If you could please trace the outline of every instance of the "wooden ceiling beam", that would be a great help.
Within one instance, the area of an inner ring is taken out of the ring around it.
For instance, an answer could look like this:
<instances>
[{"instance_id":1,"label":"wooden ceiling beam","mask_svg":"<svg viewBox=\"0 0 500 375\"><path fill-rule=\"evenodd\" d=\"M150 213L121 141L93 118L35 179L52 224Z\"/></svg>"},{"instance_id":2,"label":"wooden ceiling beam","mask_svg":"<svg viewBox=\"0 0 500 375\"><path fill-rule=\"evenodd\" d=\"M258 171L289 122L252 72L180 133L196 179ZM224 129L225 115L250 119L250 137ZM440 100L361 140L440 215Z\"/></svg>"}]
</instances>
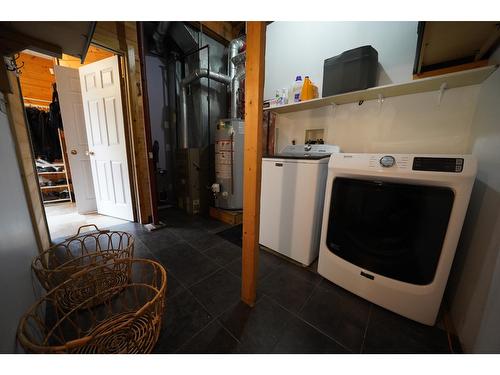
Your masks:
<instances>
[{"instance_id":1,"label":"wooden ceiling beam","mask_svg":"<svg viewBox=\"0 0 500 375\"><path fill-rule=\"evenodd\" d=\"M228 45L228 42L238 37L244 27L245 22L221 21L201 21L197 22L186 22L190 25L198 30L202 30L207 35L216 40L224 45Z\"/></svg>"},{"instance_id":2,"label":"wooden ceiling beam","mask_svg":"<svg viewBox=\"0 0 500 375\"><path fill-rule=\"evenodd\" d=\"M497 44L500 39L500 24L497 24L497 26L496 31L492 33L486 41L485 41L476 54L474 60L477 61L483 59L483 58L488 51L490 51L493 46Z\"/></svg>"},{"instance_id":3,"label":"wooden ceiling beam","mask_svg":"<svg viewBox=\"0 0 500 375\"><path fill-rule=\"evenodd\" d=\"M54 57L60 58L62 55L62 47L53 44L24 34L9 28L0 26L0 52L4 55L9 55L20 52L25 49L29 49L38 52Z\"/></svg>"}]
</instances>

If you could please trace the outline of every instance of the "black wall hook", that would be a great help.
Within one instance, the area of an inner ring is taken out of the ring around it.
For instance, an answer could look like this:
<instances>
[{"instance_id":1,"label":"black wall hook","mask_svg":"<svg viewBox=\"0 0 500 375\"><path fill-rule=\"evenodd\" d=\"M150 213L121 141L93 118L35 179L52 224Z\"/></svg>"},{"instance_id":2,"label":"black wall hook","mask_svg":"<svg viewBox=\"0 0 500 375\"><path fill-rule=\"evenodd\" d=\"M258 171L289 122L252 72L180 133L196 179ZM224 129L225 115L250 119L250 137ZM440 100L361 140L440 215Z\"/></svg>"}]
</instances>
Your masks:
<instances>
[{"instance_id":1,"label":"black wall hook","mask_svg":"<svg viewBox=\"0 0 500 375\"><path fill-rule=\"evenodd\" d=\"M17 65L17 62L20 57L20 54L14 54L14 55L10 60L10 61L6 63L6 68L7 70L16 72L17 74L21 74L21 68L23 68L25 64L23 60L23 63L22 61L20 66Z\"/></svg>"}]
</instances>

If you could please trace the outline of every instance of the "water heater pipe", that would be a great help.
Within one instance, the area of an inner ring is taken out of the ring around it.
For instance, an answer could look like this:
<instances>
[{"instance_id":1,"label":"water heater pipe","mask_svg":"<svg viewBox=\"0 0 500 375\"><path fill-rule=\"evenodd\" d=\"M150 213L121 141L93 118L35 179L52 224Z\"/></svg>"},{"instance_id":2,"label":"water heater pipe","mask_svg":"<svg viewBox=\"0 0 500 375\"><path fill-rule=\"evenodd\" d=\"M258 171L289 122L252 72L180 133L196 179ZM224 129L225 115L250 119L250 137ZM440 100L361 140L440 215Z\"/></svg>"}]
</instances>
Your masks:
<instances>
[{"instance_id":1,"label":"water heater pipe","mask_svg":"<svg viewBox=\"0 0 500 375\"><path fill-rule=\"evenodd\" d=\"M244 45L244 38L241 37L239 38L234 39L229 43L228 48L228 74L231 78L231 79L235 76L237 68L236 67L232 60L235 56L239 54L239 52Z\"/></svg>"},{"instance_id":2,"label":"water heater pipe","mask_svg":"<svg viewBox=\"0 0 500 375\"><path fill-rule=\"evenodd\" d=\"M207 69L196 69L190 74L181 81L180 101L181 113L181 125L179 131L179 148L188 148L189 146L188 134L187 107L187 86L193 82L201 78L208 78L221 83L228 85L231 83L230 77L224 74L214 72Z\"/></svg>"},{"instance_id":3,"label":"water heater pipe","mask_svg":"<svg viewBox=\"0 0 500 375\"><path fill-rule=\"evenodd\" d=\"M239 73L237 77L237 67L232 60L239 52L244 45L244 37L233 39L229 44L228 49L228 75L214 72L207 69L197 69L190 74L181 81L180 99L181 117L179 132L179 148L189 148L187 112L187 86L193 82L201 78L207 78L212 79L215 81L229 85L231 94L231 108L230 110L231 118L237 118L237 97L241 79L245 76L243 71L243 77Z\"/></svg>"}]
</instances>

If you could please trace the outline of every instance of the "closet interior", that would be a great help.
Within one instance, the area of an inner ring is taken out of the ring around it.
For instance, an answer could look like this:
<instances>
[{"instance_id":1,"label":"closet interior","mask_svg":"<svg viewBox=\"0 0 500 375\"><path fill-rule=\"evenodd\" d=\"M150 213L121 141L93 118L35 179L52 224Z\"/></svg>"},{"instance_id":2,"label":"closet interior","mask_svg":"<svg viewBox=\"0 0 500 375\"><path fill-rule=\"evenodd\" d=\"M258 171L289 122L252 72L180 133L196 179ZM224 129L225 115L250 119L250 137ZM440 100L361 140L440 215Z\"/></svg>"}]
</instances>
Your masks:
<instances>
[{"instance_id":1,"label":"closet interior","mask_svg":"<svg viewBox=\"0 0 500 375\"><path fill-rule=\"evenodd\" d=\"M63 126L60 110L56 83L54 73L54 59L50 57L29 51L25 51L19 54L18 61L20 81L33 150L41 195L44 205L59 202L73 202L74 196L72 189L71 173L66 151Z\"/></svg>"}]
</instances>

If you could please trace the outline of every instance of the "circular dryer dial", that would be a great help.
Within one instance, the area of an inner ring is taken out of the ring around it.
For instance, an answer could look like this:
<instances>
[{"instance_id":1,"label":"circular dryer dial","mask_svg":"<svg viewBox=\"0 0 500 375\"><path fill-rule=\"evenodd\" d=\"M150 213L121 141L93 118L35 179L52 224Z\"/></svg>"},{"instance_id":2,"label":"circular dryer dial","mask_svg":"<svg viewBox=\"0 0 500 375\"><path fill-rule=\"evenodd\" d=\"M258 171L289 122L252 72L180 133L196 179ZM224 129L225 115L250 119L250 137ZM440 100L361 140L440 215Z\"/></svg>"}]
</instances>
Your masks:
<instances>
[{"instance_id":1,"label":"circular dryer dial","mask_svg":"<svg viewBox=\"0 0 500 375\"><path fill-rule=\"evenodd\" d=\"M388 155L381 157L380 161L379 161L381 166L386 168L391 167L396 163L395 157Z\"/></svg>"}]
</instances>

